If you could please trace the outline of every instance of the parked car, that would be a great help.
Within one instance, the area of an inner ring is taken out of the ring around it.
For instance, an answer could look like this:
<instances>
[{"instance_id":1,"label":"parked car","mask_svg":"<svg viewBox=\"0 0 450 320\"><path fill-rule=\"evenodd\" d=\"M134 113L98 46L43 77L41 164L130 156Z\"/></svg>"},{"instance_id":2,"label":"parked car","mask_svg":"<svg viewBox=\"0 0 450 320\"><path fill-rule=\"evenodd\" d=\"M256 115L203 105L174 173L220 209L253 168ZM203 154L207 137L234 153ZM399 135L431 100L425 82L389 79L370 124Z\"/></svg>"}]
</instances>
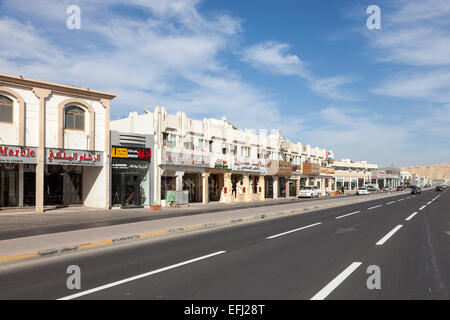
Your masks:
<instances>
[{"instance_id":1,"label":"parked car","mask_svg":"<svg viewBox=\"0 0 450 320\"><path fill-rule=\"evenodd\" d=\"M392 190L391 187L387 186L383 188L383 192L384 191L388 192Z\"/></svg>"},{"instance_id":2,"label":"parked car","mask_svg":"<svg viewBox=\"0 0 450 320\"><path fill-rule=\"evenodd\" d=\"M439 192L442 191L443 191L443 186L436 186L435 191Z\"/></svg>"},{"instance_id":3,"label":"parked car","mask_svg":"<svg viewBox=\"0 0 450 320\"><path fill-rule=\"evenodd\" d=\"M420 187L414 186L411 190L411 194L421 194L421 191Z\"/></svg>"},{"instance_id":4,"label":"parked car","mask_svg":"<svg viewBox=\"0 0 450 320\"><path fill-rule=\"evenodd\" d=\"M396 190L397 191L403 191L404 189L404 187L402 186L398 186Z\"/></svg>"},{"instance_id":5,"label":"parked car","mask_svg":"<svg viewBox=\"0 0 450 320\"><path fill-rule=\"evenodd\" d=\"M318 198L320 194L320 190L318 186L304 186L300 191L298 196L299 198L304 197L309 197L311 198L316 197Z\"/></svg>"},{"instance_id":6,"label":"parked car","mask_svg":"<svg viewBox=\"0 0 450 320\"><path fill-rule=\"evenodd\" d=\"M371 192L375 192L380 190L375 186L369 185L366 187L367 191Z\"/></svg>"},{"instance_id":7,"label":"parked car","mask_svg":"<svg viewBox=\"0 0 450 320\"><path fill-rule=\"evenodd\" d=\"M369 193L366 187L359 187L356 193L358 195L365 195L369 194Z\"/></svg>"}]
</instances>

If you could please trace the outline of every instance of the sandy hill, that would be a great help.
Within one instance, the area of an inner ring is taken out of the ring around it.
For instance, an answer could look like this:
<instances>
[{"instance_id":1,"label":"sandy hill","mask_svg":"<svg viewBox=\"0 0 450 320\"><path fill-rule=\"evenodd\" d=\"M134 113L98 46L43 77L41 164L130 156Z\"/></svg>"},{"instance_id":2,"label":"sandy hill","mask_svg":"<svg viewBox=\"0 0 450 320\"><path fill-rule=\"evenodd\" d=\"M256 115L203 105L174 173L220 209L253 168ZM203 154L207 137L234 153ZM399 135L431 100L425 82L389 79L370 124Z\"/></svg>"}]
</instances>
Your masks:
<instances>
[{"instance_id":1,"label":"sandy hill","mask_svg":"<svg viewBox=\"0 0 450 320\"><path fill-rule=\"evenodd\" d=\"M416 174L420 176L432 178L445 178L450 179L450 164L432 164L434 165L422 166L414 166L402 167L401 170L403 171L407 171L412 174Z\"/></svg>"}]
</instances>

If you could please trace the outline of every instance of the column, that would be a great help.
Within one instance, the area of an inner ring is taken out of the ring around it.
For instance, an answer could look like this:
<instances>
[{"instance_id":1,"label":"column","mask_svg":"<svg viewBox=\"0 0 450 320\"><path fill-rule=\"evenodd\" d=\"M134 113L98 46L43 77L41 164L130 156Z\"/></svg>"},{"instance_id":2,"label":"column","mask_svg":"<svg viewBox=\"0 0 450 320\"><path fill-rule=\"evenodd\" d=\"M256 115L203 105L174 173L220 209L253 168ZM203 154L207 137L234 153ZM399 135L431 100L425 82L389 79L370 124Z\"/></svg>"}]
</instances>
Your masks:
<instances>
[{"instance_id":1,"label":"column","mask_svg":"<svg viewBox=\"0 0 450 320\"><path fill-rule=\"evenodd\" d=\"M207 172L203 173L202 174L202 203L204 204L208 204L209 200L209 193L208 195L209 188L208 183L209 177L209 173L205 173Z\"/></svg>"},{"instance_id":2,"label":"column","mask_svg":"<svg viewBox=\"0 0 450 320\"><path fill-rule=\"evenodd\" d=\"M273 199L278 199L279 187L279 177L277 176L273 176Z\"/></svg>"},{"instance_id":3,"label":"column","mask_svg":"<svg viewBox=\"0 0 450 320\"><path fill-rule=\"evenodd\" d=\"M243 189L244 195L244 201L247 202L251 200L251 197L252 191L250 187L250 178L248 174L244 174L243 177L243 188L245 188L245 193Z\"/></svg>"},{"instance_id":4,"label":"column","mask_svg":"<svg viewBox=\"0 0 450 320\"><path fill-rule=\"evenodd\" d=\"M290 187L289 189L290 182L290 178L288 177L287 177L286 181L285 185L286 183L286 197L287 199L290 195L290 189L289 191Z\"/></svg>"},{"instance_id":5,"label":"column","mask_svg":"<svg viewBox=\"0 0 450 320\"><path fill-rule=\"evenodd\" d=\"M231 203L231 198L232 186L233 188L231 181L231 173L224 173L223 178L223 188L221 198L221 202L230 203Z\"/></svg>"},{"instance_id":6,"label":"column","mask_svg":"<svg viewBox=\"0 0 450 320\"><path fill-rule=\"evenodd\" d=\"M182 191L183 189L183 180L184 172L176 172L176 191Z\"/></svg>"},{"instance_id":7,"label":"column","mask_svg":"<svg viewBox=\"0 0 450 320\"><path fill-rule=\"evenodd\" d=\"M36 213L44 213L44 188L45 154L45 99L50 96L51 92L50 90L43 89L37 88L33 88L33 92L39 100L38 123L39 132L38 139L37 159L36 170Z\"/></svg>"},{"instance_id":8,"label":"column","mask_svg":"<svg viewBox=\"0 0 450 320\"><path fill-rule=\"evenodd\" d=\"M257 190L260 202L265 200L265 180L263 175L262 175L260 176L259 177L258 184L258 188Z\"/></svg>"},{"instance_id":9,"label":"column","mask_svg":"<svg viewBox=\"0 0 450 320\"><path fill-rule=\"evenodd\" d=\"M24 164L20 164L18 165L19 169L19 178L18 182L19 186L18 202L18 206L21 207L25 204L23 203L24 197Z\"/></svg>"}]
</instances>

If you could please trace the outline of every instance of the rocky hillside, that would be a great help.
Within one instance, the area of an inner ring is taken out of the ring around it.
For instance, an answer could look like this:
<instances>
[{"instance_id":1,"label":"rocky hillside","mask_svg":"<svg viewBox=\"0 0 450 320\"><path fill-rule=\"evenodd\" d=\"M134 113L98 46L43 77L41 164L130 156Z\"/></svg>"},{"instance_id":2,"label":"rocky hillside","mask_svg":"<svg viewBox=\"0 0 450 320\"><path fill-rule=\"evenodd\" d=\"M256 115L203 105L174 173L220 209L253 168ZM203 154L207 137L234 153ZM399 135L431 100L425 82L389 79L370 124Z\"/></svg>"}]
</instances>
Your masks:
<instances>
[{"instance_id":1,"label":"rocky hillside","mask_svg":"<svg viewBox=\"0 0 450 320\"><path fill-rule=\"evenodd\" d=\"M410 172L412 174L416 174L420 176L432 178L445 178L450 179L450 164L433 164L435 165L421 166L416 166L402 167L401 170Z\"/></svg>"}]
</instances>

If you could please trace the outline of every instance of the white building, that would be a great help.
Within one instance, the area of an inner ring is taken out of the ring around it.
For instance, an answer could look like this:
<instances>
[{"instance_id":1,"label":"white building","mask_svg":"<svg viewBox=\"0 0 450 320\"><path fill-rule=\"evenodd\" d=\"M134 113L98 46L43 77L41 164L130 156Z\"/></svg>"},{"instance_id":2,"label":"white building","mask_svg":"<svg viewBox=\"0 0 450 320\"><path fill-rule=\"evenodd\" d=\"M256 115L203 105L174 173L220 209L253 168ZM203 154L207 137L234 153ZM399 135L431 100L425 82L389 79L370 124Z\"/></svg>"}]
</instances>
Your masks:
<instances>
[{"instance_id":1,"label":"white building","mask_svg":"<svg viewBox=\"0 0 450 320\"><path fill-rule=\"evenodd\" d=\"M324 195L326 186L331 191L334 185L330 164L334 156L332 151L292 142L283 138L279 130L273 130L269 133L263 130L256 132L246 129L240 130L225 119L189 119L183 111L175 114L167 113L164 108L156 107L154 111L139 115L134 111L128 117L111 122L111 128L116 131L144 134L155 134L154 158L156 162L155 181L155 201L160 201L164 204L168 191L188 191L189 201L207 203L211 201L229 202L259 200L274 198L296 196L301 185L319 185Z\"/></svg>"},{"instance_id":2,"label":"white building","mask_svg":"<svg viewBox=\"0 0 450 320\"><path fill-rule=\"evenodd\" d=\"M43 212L46 205L67 205L76 204L102 208L109 208L109 128L110 102L116 95L97 91L9 75L0 74L0 207L19 207L27 205L36 206L36 211Z\"/></svg>"},{"instance_id":3,"label":"white building","mask_svg":"<svg viewBox=\"0 0 450 320\"><path fill-rule=\"evenodd\" d=\"M349 159L344 159L340 161L333 161L332 166L335 170L335 183L336 185L335 190L340 190L343 186L346 191L356 191L359 187L371 184L371 179L372 171L378 169L378 165L374 164L368 164L367 161L356 162Z\"/></svg>"}]
</instances>

